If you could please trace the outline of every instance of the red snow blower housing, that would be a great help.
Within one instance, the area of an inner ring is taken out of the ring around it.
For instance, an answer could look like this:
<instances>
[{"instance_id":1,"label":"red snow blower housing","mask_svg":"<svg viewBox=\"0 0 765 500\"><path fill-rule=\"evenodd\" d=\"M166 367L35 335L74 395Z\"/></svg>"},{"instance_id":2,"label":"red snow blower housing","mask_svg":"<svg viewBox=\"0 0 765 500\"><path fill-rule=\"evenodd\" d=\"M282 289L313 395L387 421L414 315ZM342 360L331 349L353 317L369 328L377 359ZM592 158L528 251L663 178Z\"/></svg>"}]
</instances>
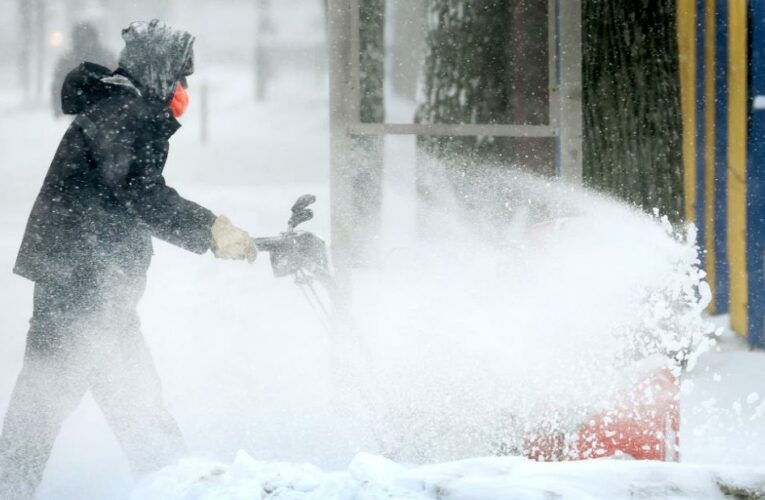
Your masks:
<instances>
[{"instance_id":1,"label":"red snow blower housing","mask_svg":"<svg viewBox=\"0 0 765 500\"><path fill-rule=\"evenodd\" d=\"M603 408L582 421L573 434L560 431L539 430L526 439L523 445L523 454L529 458L541 461L579 460L618 456L640 460L679 461L679 380L673 371L672 361L660 355L637 362L631 367L617 395ZM536 224L530 227L528 234L531 244L537 248L543 247L556 233L576 219L562 218Z\"/></svg>"},{"instance_id":2,"label":"red snow blower housing","mask_svg":"<svg viewBox=\"0 0 765 500\"><path fill-rule=\"evenodd\" d=\"M668 365L662 361L652 358L637 364L619 393L606 407L584 419L573 436L559 432L539 431L526 440L523 446L524 455L531 459L542 461L580 460L609 457L621 457L639 460L679 461L679 381Z\"/></svg>"}]
</instances>

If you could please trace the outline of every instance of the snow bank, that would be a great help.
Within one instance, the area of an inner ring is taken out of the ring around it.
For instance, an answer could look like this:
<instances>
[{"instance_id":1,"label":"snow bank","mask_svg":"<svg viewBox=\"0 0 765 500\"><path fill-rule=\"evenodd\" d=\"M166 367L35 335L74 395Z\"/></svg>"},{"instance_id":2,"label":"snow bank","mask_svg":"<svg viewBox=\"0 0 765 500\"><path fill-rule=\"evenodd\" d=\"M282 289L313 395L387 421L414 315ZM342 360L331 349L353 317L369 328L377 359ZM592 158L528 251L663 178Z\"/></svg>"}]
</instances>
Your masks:
<instances>
[{"instance_id":1,"label":"snow bank","mask_svg":"<svg viewBox=\"0 0 765 500\"><path fill-rule=\"evenodd\" d=\"M515 457L479 458L426 466L404 466L376 455L358 454L345 471L325 472L315 466L259 461L240 451L233 464L229 466L203 459L190 459L147 478L132 494L132 500L257 499L400 499L541 499L558 498L575 499L694 498L725 498L727 494L743 499L765 498L765 468L696 466L651 462L638 462L622 460L595 460L583 462L549 463L535 462Z\"/></svg>"}]
</instances>

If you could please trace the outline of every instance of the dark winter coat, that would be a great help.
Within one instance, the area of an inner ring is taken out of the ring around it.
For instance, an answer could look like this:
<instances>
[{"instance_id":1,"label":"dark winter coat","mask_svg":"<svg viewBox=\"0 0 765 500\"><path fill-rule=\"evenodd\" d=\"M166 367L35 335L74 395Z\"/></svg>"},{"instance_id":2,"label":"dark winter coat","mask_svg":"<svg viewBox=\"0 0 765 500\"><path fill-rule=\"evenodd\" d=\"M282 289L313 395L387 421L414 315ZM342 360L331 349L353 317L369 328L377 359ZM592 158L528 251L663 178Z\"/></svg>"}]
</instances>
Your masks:
<instances>
[{"instance_id":1,"label":"dark winter coat","mask_svg":"<svg viewBox=\"0 0 765 500\"><path fill-rule=\"evenodd\" d=\"M182 197L165 183L163 172L169 146L168 140L180 126L163 101L141 90L142 85L123 70L112 72L99 65L84 63L68 75L62 89L62 106L65 113L77 115L62 139L32 210L18 255L14 272L36 282L60 282L108 273L146 273L152 254L151 235L194 252L205 253L212 243L210 229L216 217L212 212Z\"/></svg>"}]
</instances>

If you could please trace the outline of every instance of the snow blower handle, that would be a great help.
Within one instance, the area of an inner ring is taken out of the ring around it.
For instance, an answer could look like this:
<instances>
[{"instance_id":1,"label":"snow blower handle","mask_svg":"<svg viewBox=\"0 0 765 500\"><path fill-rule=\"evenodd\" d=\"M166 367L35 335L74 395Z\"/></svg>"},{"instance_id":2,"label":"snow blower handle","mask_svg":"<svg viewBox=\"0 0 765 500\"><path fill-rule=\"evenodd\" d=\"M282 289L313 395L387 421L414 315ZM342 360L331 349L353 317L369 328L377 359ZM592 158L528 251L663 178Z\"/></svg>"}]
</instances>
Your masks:
<instances>
[{"instance_id":1,"label":"snow blower handle","mask_svg":"<svg viewBox=\"0 0 765 500\"><path fill-rule=\"evenodd\" d=\"M284 237L258 237L252 238L256 247L259 252L267 252L269 253L281 251L284 246Z\"/></svg>"},{"instance_id":2,"label":"snow blower handle","mask_svg":"<svg viewBox=\"0 0 765 500\"><path fill-rule=\"evenodd\" d=\"M301 231L284 233L277 237L253 238L254 243L259 252L269 252L273 272L275 277L281 277L289 275L294 275L299 272L307 273L317 277L331 276L327 249L324 241L310 232Z\"/></svg>"},{"instance_id":3,"label":"snow blower handle","mask_svg":"<svg viewBox=\"0 0 765 500\"><path fill-rule=\"evenodd\" d=\"M306 194L299 197L293 205L291 209L292 215L288 222L288 233L292 233L297 226L312 219L313 217L313 211L307 207L316 201L315 195L310 194Z\"/></svg>"},{"instance_id":4,"label":"snow blower handle","mask_svg":"<svg viewBox=\"0 0 765 500\"><path fill-rule=\"evenodd\" d=\"M325 303L314 287L314 281L318 281L323 286L330 301L338 295L330 264L326 244L322 239L307 231L296 231L296 226L313 219L313 211L308 207L316 201L316 197L310 193L298 198L291 208L292 213L287 225L287 231L276 237L252 238L258 251L269 253L274 277L292 276L307 301L328 333L332 333L330 308Z\"/></svg>"},{"instance_id":5,"label":"snow blower handle","mask_svg":"<svg viewBox=\"0 0 765 500\"><path fill-rule=\"evenodd\" d=\"M312 277L321 281L328 287L332 279L326 243L318 237L308 231L295 231L297 226L313 218L313 211L307 207L316 202L316 197L311 194L306 194L299 197L293 205L291 209L292 214L288 222L287 231L276 237L252 238L259 252L269 252L273 272L275 277L280 277L291 275L301 279Z\"/></svg>"}]
</instances>

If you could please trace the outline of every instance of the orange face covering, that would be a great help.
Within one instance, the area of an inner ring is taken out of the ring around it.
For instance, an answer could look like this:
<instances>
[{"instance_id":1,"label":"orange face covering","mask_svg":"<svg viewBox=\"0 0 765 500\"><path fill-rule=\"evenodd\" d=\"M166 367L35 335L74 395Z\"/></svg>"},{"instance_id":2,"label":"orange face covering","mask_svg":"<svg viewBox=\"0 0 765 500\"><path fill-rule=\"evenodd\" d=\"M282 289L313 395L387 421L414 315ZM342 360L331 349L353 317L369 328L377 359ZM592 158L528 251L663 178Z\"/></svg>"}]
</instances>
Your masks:
<instances>
[{"instance_id":1,"label":"orange face covering","mask_svg":"<svg viewBox=\"0 0 765 500\"><path fill-rule=\"evenodd\" d=\"M173 113L174 117L178 118L182 116L186 110L189 102L189 98L188 94L181 84L179 83L176 88L175 92L172 99L169 104L169 107Z\"/></svg>"}]
</instances>

